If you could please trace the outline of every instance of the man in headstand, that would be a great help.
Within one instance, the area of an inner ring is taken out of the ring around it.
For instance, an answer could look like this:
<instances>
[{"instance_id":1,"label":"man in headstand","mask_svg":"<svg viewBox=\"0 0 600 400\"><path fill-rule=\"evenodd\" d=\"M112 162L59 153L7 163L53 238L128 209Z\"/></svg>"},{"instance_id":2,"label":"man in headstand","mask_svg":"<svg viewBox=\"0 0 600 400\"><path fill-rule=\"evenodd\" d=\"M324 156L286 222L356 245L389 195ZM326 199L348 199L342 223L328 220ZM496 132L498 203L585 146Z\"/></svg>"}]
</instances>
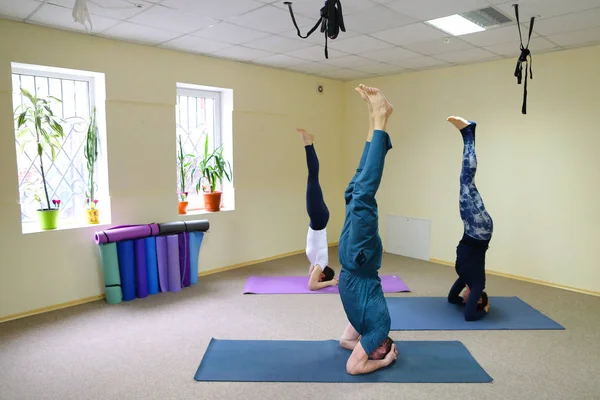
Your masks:
<instances>
[{"instance_id":1,"label":"man in headstand","mask_svg":"<svg viewBox=\"0 0 600 400\"><path fill-rule=\"evenodd\" d=\"M464 142L462 165L460 180L460 192L459 205L461 218L464 226L464 234L457 247L457 257L455 267L458 277L448 295L448 302L465 306L464 316L467 321L479 320L486 315L490 308L489 300L484 290L486 281L485 272L485 257L493 230L493 221L486 209L474 181L477 168L477 159L475 149L475 135L476 123L459 117L449 117L448 121L460 130ZM459 295L465 289L462 297Z\"/></svg>"},{"instance_id":2,"label":"man in headstand","mask_svg":"<svg viewBox=\"0 0 600 400\"><path fill-rule=\"evenodd\" d=\"M375 196L382 178L386 154L392 145L385 126L394 109L379 89L361 85L356 88L368 105L370 113L370 127L361 159L357 170L345 192L346 212L345 221L339 241L339 260L342 266L339 282L339 292L349 323L340 340L340 346L352 351L346 365L347 372L352 375L368 373L389 365L397 358L396 346L388 335L391 323L386 301L384 297L378 272L381 265L383 247L378 231L378 208Z\"/></svg>"}]
</instances>

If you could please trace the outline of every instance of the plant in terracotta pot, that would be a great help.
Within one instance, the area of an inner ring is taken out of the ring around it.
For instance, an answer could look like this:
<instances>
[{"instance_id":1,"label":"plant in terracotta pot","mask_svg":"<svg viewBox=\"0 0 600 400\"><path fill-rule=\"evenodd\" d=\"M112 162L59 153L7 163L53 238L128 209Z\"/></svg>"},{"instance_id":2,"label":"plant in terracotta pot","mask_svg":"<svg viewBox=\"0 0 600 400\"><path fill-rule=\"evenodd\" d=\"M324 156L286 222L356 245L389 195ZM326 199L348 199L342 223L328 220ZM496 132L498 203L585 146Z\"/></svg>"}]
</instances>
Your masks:
<instances>
[{"instance_id":1,"label":"plant in terracotta pot","mask_svg":"<svg viewBox=\"0 0 600 400\"><path fill-rule=\"evenodd\" d=\"M95 173L95 168L98 156L98 132L96 122L96 109L94 108L91 115L86 136L86 141L84 150L84 154L86 161L86 165L88 174L87 179L87 190L86 194L87 198L86 213L87 220L89 224L99 224L99 211L97 207L98 200L96 198L97 190L96 192Z\"/></svg>"},{"instance_id":2,"label":"plant in terracotta pot","mask_svg":"<svg viewBox=\"0 0 600 400\"><path fill-rule=\"evenodd\" d=\"M179 199L178 210L179 214L187 214L188 198L187 200L188 194L186 190L188 179L189 181L188 175L192 166L193 161L195 157L191 154L184 154L181 135L178 138L178 147L177 156L179 172Z\"/></svg>"},{"instance_id":3,"label":"plant in terracotta pot","mask_svg":"<svg viewBox=\"0 0 600 400\"><path fill-rule=\"evenodd\" d=\"M222 185L224 177L231 183L232 172L230 163L224 159L222 146L220 146L213 151L209 153L208 148L208 135L205 142L204 152L199 162L197 167L200 171L201 177L196 186L196 192L203 190L204 196L205 210L212 212L216 212L220 211L221 203L221 198L222 192L216 190L217 182ZM203 180L208 184L203 186Z\"/></svg>"},{"instance_id":4,"label":"plant in terracotta pot","mask_svg":"<svg viewBox=\"0 0 600 400\"><path fill-rule=\"evenodd\" d=\"M17 137L21 142L21 151L25 152L25 146L29 144L36 144L37 154L43 186L45 203L38 195L36 199L40 202L40 207L37 211L40 224L42 230L57 229L60 200L53 200L51 204L46 177L43 154L48 155L53 163L64 138L64 131L60 124L62 120L54 114L51 108L51 101L62 102L54 97L40 98L21 87L21 94L28 102L16 108L15 112L17 124Z\"/></svg>"}]
</instances>

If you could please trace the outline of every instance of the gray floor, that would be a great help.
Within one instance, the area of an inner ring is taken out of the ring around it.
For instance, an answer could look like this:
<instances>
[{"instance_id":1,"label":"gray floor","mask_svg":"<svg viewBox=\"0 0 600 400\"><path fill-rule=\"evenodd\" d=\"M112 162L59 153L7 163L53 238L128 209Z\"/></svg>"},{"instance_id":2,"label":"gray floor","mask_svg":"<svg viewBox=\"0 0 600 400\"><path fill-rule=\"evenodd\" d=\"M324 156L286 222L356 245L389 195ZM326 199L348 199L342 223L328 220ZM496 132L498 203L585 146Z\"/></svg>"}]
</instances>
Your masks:
<instances>
[{"instance_id":1,"label":"gray floor","mask_svg":"<svg viewBox=\"0 0 600 400\"><path fill-rule=\"evenodd\" d=\"M211 337L226 339L328 339L339 337L346 323L339 297L335 295L241 295L247 275L303 274L307 271L306 258L301 255L202 278L199 285L176 294L167 293L119 305L107 305L102 301L6 323L0 325L0 396L1 400L78 399L418 399L600 399L600 298L492 276L488 278L488 292L492 295L516 295L566 327L563 331L391 332L394 340L461 340L482 366L495 380L489 384L381 384L213 383L195 382L193 377ZM399 274L414 292L400 296L445 295L454 278L453 268L386 254L381 274ZM337 260L336 249L331 249L330 260Z\"/></svg>"}]
</instances>

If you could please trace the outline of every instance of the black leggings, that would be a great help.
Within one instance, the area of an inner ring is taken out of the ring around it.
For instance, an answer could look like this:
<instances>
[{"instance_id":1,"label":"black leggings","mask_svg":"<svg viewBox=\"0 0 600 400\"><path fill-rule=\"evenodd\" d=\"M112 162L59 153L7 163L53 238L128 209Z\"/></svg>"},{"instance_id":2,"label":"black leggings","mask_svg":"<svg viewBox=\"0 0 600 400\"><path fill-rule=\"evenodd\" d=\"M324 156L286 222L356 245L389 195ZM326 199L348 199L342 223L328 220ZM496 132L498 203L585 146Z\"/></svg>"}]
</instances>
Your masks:
<instances>
[{"instance_id":1,"label":"black leggings","mask_svg":"<svg viewBox=\"0 0 600 400\"><path fill-rule=\"evenodd\" d=\"M324 201L321 186L320 186L318 177L319 171L319 162L313 145L305 146L308 171L308 175L306 197L307 212L310 219L310 227L314 230L321 230L326 228L330 215L327 207Z\"/></svg>"}]
</instances>

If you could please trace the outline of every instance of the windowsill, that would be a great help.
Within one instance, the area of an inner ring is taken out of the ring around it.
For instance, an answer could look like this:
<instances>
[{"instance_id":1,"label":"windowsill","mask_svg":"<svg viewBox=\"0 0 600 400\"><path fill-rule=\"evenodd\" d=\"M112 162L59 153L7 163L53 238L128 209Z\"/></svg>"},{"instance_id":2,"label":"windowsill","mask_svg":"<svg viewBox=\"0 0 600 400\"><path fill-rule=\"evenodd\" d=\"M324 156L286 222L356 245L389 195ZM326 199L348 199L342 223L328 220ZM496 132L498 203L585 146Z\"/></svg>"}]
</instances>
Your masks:
<instances>
[{"instance_id":1,"label":"windowsill","mask_svg":"<svg viewBox=\"0 0 600 400\"><path fill-rule=\"evenodd\" d=\"M56 229L48 230L42 230L40 227L39 221L35 221L22 223L22 234L28 234L48 232L70 230L88 228L104 227L112 225L110 222L106 222L101 220L99 224L90 224L85 221L63 222L59 222Z\"/></svg>"},{"instance_id":2,"label":"windowsill","mask_svg":"<svg viewBox=\"0 0 600 400\"><path fill-rule=\"evenodd\" d=\"M222 212L228 212L235 211L235 209L233 208L221 208L220 211L216 212L211 212L204 209L190 210L188 210L186 214L179 214L179 216L190 216L199 215L214 214L218 214Z\"/></svg>"}]
</instances>

